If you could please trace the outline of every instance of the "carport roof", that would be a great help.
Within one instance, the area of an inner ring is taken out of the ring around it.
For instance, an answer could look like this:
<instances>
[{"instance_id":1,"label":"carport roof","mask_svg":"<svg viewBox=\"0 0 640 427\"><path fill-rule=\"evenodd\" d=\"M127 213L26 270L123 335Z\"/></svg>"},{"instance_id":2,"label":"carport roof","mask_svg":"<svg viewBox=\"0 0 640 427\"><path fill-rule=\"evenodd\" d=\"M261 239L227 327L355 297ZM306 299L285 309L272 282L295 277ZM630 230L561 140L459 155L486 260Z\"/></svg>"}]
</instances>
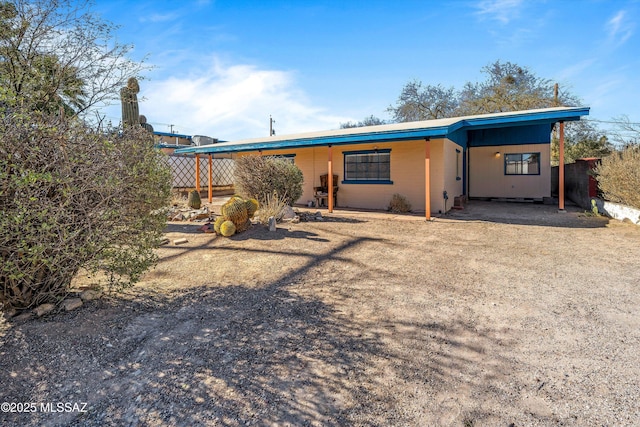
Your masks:
<instances>
[{"instance_id":1,"label":"carport roof","mask_svg":"<svg viewBox=\"0 0 640 427\"><path fill-rule=\"evenodd\" d=\"M175 153L185 153L208 154L310 147L318 146L341 145L375 142L402 141L430 138L442 138L460 130L468 130L542 124L578 120L589 113L589 107L556 107L550 108L449 118L363 127L294 134L240 140L201 146L194 146L177 149Z\"/></svg>"}]
</instances>

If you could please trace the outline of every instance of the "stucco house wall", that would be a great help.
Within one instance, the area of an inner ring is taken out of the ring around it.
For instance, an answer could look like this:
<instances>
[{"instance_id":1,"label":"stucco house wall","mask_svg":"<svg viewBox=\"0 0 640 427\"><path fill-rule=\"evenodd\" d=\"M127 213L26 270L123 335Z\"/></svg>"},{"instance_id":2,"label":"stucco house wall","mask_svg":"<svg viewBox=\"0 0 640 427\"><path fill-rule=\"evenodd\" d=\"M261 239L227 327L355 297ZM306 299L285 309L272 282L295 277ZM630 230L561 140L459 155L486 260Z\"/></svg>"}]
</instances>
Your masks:
<instances>
[{"instance_id":1,"label":"stucco house wall","mask_svg":"<svg viewBox=\"0 0 640 427\"><path fill-rule=\"evenodd\" d=\"M336 146L332 147L332 160L333 174L338 176L338 181L333 184L339 187L337 195L337 207L349 207L369 209L387 209L393 194L398 193L406 197L411 204L414 211L425 211L425 140ZM454 197L462 194L462 147L446 139L436 139L431 141L430 159L431 209L435 212L444 212L452 207ZM344 153L352 151L375 150L390 150L390 166L391 184L344 183ZM314 147L309 148L262 151L262 156L294 156L294 162L302 171L304 176L303 195L295 202L302 205L314 199L314 187L320 186L320 175L328 173L328 147ZM261 155L256 151L238 155ZM444 190L448 194L449 200L445 201L443 197Z\"/></svg>"},{"instance_id":2,"label":"stucco house wall","mask_svg":"<svg viewBox=\"0 0 640 427\"><path fill-rule=\"evenodd\" d=\"M525 144L523 145L509 145L474 147L469 148L469 184L468 193L469 197L488 198L525 198L540 199L551 196L550 161L550 144ZM505 175L505 154L540 153L540 175Z\"/></svg>"}]
</instances>

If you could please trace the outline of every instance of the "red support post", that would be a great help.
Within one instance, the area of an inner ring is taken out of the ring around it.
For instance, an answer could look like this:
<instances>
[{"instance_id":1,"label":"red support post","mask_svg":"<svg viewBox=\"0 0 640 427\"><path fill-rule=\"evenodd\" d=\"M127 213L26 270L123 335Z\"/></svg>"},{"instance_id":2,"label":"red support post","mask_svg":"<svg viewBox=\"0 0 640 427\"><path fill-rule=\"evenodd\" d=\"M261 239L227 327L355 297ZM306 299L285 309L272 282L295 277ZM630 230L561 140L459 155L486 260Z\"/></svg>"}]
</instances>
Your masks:
<instances>
[{"instance_id":1,"label":"red support post","mask_svg":"<svg viewBox=\"0 0 640 427\"><path fill-rule=\"evenodd\" d=\"M564 153L564 122L561 121L559 124L559 184L559 210L564 212L565 206L565 176Z\"/></svg>"},{"instance_id":2,"label":"red support post","mask_svg":"<svg viewBox=\"0 0 640 427\"><path fill-rule=\"evenodd\" d=\"M332 156L332 148L330 144L328 147L328 205L328 212L331 213L333 212L333 202L334 204L333 195L333 179Z\"/></svg>"},{"instance_id":3,"label":"red support post","mask_svg":"<svg viewBox=\"0 0 640 427\"><path fill-rule=\"evenodd\" d=\"M213 175L212 173L213 163L213 159L212 154L209 154L208 157L208 197L209 203L212 203L212 179Z\"/></svg>"},{"instance_id":4,"label":"red support post","mask_svg":"<svg viewBox=\"0 0 640 427\"><path fill-rule=\"evenodd\" d=\"M431 217L431 208L430 185L430 141L428 137L425 140L425 216L428 221Z\"/></svg>"},{"instance_id":5,"label":"red support post","mask_svg":"<svg viewBox=\"0 0 640 427\"><path fill-rule=\"evenodd\" d=\"M196 170L195 183L196 191L200 192L200 160L198 154L196 154L195 157L195 172Z\"/></svg>"}]
</instances>

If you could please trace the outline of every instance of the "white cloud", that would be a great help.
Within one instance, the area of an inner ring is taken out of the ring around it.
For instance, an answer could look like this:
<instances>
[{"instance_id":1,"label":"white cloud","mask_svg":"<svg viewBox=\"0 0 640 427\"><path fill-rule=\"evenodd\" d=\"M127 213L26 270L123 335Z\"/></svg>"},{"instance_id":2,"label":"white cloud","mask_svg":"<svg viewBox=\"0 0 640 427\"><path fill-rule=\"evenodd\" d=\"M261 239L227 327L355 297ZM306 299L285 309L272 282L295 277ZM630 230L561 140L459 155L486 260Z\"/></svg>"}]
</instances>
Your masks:
<instances>
[{"instance_id":1,"label":"white cloud","mask_svg":"<svg viewBox=\"0 0 640 427\"><path fill-rule=\"evenodd\" d=\"M155 13L148 16L144 16L140 18L140 22L155 22L153 23L172 21L178 19L181 15L177 12L171 12L163 14Z\"/></svg>"},{"instance_id":2,"label":"white cloud","mask_svg":"<svg viewBox=\"0 0 640 427\"><path fill-rule=\"evenodd\" d=\"M301 90L296 87L293 72L261 69L252 65L227 65L214 58L205 67L194 67L195 71L184 77L171 77L146 83L141 94L146 99L140 106L140 110L157 131L169 131L162 128L167 124L175 124L174 131L187 134L202 134L226 140L267 136L269 131L269 115L274 116L276 134L283 134L337 128L340 122L346 122L350 118L329 114L323 109L312 105Z\"/></svg>"},{"instance_id":3,"label":"white cloud","mask_svg":"<svg viewBox=\"0 0 640 427\"><path fill-rule=\"evenodd\" d=\"M520 12L520 8L523 3L523 0L482 0L475 6L478 10L477 14L484 18L496 20L503 24L507 24L512 20L518 17Z\"/></svg>"},{"instance_id":4,"label":"white cloud","mask_svg":"<svg viewBox=\"0 0 640 427\"><path fill-rule=\"evenodd\" d=\"M626 11L622 10L606 22L606 27L610 41L614 42L615 44L620 45L627 41L633 34L635 25L626 18Z\"/></svg>"}]
</instances>

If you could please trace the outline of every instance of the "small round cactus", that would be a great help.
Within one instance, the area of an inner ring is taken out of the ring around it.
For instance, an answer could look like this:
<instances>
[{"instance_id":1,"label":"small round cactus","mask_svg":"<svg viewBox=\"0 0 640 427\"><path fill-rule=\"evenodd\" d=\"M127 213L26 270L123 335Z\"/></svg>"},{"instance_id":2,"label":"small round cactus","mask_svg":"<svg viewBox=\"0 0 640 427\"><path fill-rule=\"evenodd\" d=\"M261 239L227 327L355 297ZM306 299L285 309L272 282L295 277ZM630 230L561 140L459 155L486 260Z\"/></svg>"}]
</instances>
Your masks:
<instances>
[{"instance_id":1,"label":"small round cactus","mask_svg":"<svg viewBox=\"0 0 640 427\"><path fill-rule=\"evenodd\" d=\"M225 219L223 216L218 216L215 221L214 224L214 229L216 233L221 234L220 227L226 220Z\"/></svg>"},{"instance_id":2,"label":"small round cactus","mask_svg":"<svg viewBox=\"0 0 640 427\"><path fill-rule=\"evenodd\" d=\"M234 223L232 221L226 220L220 226L220 232L223 236L228 237L233 235L236 231L236 227Z\"/></svg>"},{"instance_id":3,"label":"small round cactus","mask_svg":"<svg viewBox=\"0 0 640 427\"><path fill-rule=\"evenodd\" d=\"M202 204L199 192L196 190L194 190L189 193L188 198L188 206L193 209L200 209Z\"/></svg>"}]
</instances>

